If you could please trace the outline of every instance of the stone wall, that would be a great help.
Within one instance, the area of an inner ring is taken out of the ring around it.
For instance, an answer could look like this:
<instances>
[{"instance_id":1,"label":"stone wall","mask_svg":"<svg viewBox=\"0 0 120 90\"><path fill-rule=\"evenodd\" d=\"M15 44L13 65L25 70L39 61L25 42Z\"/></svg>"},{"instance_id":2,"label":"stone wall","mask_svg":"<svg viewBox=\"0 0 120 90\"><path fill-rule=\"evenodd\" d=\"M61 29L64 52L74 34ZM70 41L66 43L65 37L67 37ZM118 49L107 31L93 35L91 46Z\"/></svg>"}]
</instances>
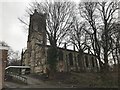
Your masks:
<instances>
[{"instance_id":1,"label":"stone wall","mask_svg":"<svg viewBox=\"0 0 120 90\"><path fill-rule=\"evenodd\" d=\"M87 54L85 53L80 56L82 58L78 58L79 53L75 51L70 50L60 49L58 47L58 51L61 51L63 54L63 59L60 60L59 55L58 58L57 70L61 72L77 71L82 71L80 70L90 72L92 71L97 72L99 68L98 62L94 56L92 55ZM25 58L24 61L26 61L26 65L29 61L29 64L27 65L31 66L32 71L33 69L32 73L37 72L35 73L39 72L43 72L47 65L46 66L47 56L47 51L49 47L45 46L45 47L37 45L28 53L25 53L24 56L27 57L25 56L30 56L30 57ZM32 54L30 55L32 56L29 55L27 54ZM72 59L71 57L72 55ZM73 61L70 61L71 60Z\"/></svg>"},{"instance_id":2,"label":"stone wall","mask_svg":"<svg viewBox=\"0 0 120 90\"><path fill-rule=\"evenodd\" d=\"M78 58L79 53L75 51L62 49L61 51L63 52L63 59L61 63L61 61L59 62L61 66L62 63L63 67L61 69L63 69L63 71L81 71L81 70L89 72L92 71L97 71L98 69L98 63L96 59L93 55L91 55L84 53L79 56L82 58ZM86 63L85 57L87 57L87 61ZM72 60L72 63L70 63L70 60ZM59 68L60 69L60 65Z\"/></svg>"}]
</instances>

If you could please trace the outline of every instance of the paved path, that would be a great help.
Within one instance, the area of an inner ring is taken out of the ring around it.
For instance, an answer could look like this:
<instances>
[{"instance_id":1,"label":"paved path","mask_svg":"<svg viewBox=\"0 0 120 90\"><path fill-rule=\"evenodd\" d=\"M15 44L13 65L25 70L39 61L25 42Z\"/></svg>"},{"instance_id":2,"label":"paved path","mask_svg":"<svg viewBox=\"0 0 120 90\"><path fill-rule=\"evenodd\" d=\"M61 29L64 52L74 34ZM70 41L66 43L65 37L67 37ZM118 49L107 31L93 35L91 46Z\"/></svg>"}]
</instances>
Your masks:
<instances>
[{"instance_id":1,"label":"paved path","mask_svg":"<svg viewBox=\"0 0 120 90\"><path fill-rule=\"evenodd\" d=\"M6 82L5 86L9 88L57 88L66 87L70 87L70 84L69 86L67 85L63 85L57 82L54 84L49 83L46 81L39 80L28 76L23 76L27 78L27 82L28 84L27 85L23 84L19 84L14 82Z\"/></svg>"}]
</instances>

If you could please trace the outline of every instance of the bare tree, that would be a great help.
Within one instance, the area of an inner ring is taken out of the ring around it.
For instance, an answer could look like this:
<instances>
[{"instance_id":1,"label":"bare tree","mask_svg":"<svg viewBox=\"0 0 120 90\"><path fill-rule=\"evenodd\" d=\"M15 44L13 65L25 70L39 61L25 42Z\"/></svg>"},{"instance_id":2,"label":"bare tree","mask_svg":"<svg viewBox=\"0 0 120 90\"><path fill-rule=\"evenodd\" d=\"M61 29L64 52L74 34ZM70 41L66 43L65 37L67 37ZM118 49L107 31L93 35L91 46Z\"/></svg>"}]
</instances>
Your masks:
<instances>
[{"instance_id":1,"label":"bare tree","mask_svg":"<svg viewBox=\"0 0 120 90\"><path fill-rule=\"evenodd\" d=\"M77 49L77 50L79 53L78 57L80 61L78 61L80 68L81 66L80 71L83 71L84 69L84 67L82 59L83 54L87 49L88 51L89 46L87 45L89 44L88 41L89 40L87 35L88 35L86 31L86 27L85 22L81 22L75 15L74 19L72 27L71 26L72 31L70 33L70 43L72 43Z\"/></svg>"},{"instance_id":2,"label":"bare tree","mask_svg":"<svg viewBox=\"0 0 120 90\"><path fill-rule=\"evenodd\" d=\"M119 23L117 23L113 25L113 33L111 37L113 41L112 43L112 47L111 51L114 62L114 64L115 66L119 64L120 62L119 58L120 59L119 55L120 57L120 28Z\"/></svg>"},{"instance_id":3,"label":"bare tree","mask_svg":"<svg viewBox=\"0 0 120 90\"><path fill-rule=\"evenodd\" d=\"M101 67L105 66L107 68L106 66L108 66L109 57L111 53L112 49L113 51L113 46L112 46L114 39L113 41L112 35L114 35L113 31L114 29L113 30L113 25L117 24L116 23L117 18L115 18L116 16L115 17L116 12L118 9L117 3L113 2L86 2L79 4L80 13L83 18L88 22L89 26L90 26L88 31L91 38L92 45L92 49L90 50L94 51L94 55L98 58L100 64L100 68Z\"/></svg>"},{"instance_id":4,"label":"bare tree","mask_svg":"<svg viewBox=\"0 0 120 90\"><path fill-rule=\"evenodd\" d=\"M20 65L19 60L20 62L20 52L19 51L15 51L4 41L0 41L0 44L3 46L7 46L8 48L8 54L7 61L8 59L7 65L13 65L13 62L17 62L19 63L14 63L14 65Z\"/></svg>"},{"instance_id":5,"label":"bare tree","mask_svg":"<svg viewBox=\"0 0 120 90\"><path fill-rule=\"evenodd\" d=\"M91 46L92 46L90 50L92 51L90 52L94 52L93 53L97 58L99 61L100 67L104 66L103 65L103 62L101 60L101 51L100 40L99 36L100 37L98 33L99 33L99 31L98 26L99 28L98 24L99 20L98 22L99 19L97 13L97 9L96 11L97 7L97 2L83 2L79 4L79 8L80 14L84 19L85 21L86 19L88 28L87 33L89 34L91 41Z\"/></svg>"},{"instance_id":6,"label":"bare tree","mask_svg":"<svg viewBox=\"0 0 120 90\"><path fill-rule=\"evenodd\" d=\"M86 36L85 38L86 34L85 36L85 30L84 30L86 26L85 27L85 23L81 22L79 22L75 17L74 23L72 27L72 32L70 32L71 34L71 41L76 47L78 51L83 52L86 50L86 44L85 46L86 42Z\"/></svg>"},{"instance_id":7,"label":"bare tree","mask_svg":"<svg viewBox=\"0 0 120 90\"><path fill-rule=\"evenodd\" d=\"M21 65L20 60L21 62L20 53L19 51L14 51L13 49L9 48L8 53L8 61L9 61L8 65Z\"/></svg>"},{"instance_id":8,"label":"bare tree","mask_svg":"<svg viewBox=\"0 0 120 90\"><path fill-rule=\"evenodd\" d=\"M112 32L116 29L113 29L114 24L117 24L117 19L116 14L115 16L117 9L118 11L118 7L117 3L113 2L102 2L98 3L99 7L98 8L102 22L102 33L101 37L102 43L101 41L102 45L101 44L103 51L104 62L105 66L108 66L108 64L109 58L108 60L110 53L111 49L112 51L112 47L113 39L111 37L114 33ZM106 68L107 70L107 67Z\"/></svg>"}]
</instances>

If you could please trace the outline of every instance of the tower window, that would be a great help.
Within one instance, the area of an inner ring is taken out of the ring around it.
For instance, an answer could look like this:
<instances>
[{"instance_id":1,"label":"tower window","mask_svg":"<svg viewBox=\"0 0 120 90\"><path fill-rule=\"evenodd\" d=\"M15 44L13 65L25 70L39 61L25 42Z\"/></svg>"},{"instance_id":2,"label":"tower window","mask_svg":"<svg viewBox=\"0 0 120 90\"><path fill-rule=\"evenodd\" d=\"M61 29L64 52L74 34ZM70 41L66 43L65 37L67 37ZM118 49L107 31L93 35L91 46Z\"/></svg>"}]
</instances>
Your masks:
<instances>
[{"instance_id":1,"label":"tower window","mask_svg":"<svg viewBox=\"0 0 120 90\"><path fill-rule=\"evenodd\" d=\"M35 21L33 24L33 29L37 31L38 31L38 25Z\"/></svg>"}]
</instances>

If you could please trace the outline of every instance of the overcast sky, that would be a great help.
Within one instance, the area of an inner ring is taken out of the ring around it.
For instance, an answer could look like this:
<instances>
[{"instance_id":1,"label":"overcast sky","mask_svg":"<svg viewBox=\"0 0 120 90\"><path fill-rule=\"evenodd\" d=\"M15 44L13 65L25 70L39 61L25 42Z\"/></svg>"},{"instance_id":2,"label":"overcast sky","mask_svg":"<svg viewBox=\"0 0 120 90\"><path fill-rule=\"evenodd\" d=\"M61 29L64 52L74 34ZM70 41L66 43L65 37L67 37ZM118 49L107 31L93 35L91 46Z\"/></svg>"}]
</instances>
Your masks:
<instances>
[{"instance_id":1,"label":"overcast sky","mask_svg":"<svg viewBox=\"0 0 120 90\"><path fill-rule=\"evenodd\" d=\"M30 0L27 1L23 0L25 1L15 0L10 0L4 1L6 0L2 1L0 0L0 42L1 40L7 42L9 46L11 46L14 50L18 50L21 51L22 49L22 48L26 47L27 43L26 45L27 40L27 36L23 29L24 29L23 26L18 19L18 18L23 16L25 14L25 10L28 5L30 2Z\"/></svg>"},{"instance_id":2,"label":"overcast sky","mask_svg":"<svg viewBox=\"0 0 120 90\"><path fill-rule=\"evenodd\" d=\"M25 11L30 2L35 1L33 0L0 0L0 42L1 40L7 42L9 46L10 46L14 49L12 50L17 50L21 51L22 49L22 48L26 47L27 43L27 36L25 32L24 31L23 24L21 24L21 23L18 19L18 18L23 16L24 14L25 16ZM79 1L77 0L72 0L75 1Z\"/></svg>"},{"instance_id":3,"label":"overcast sky","mask_svg":"<svg viewBox=\"0 0 120 90\"><path fill-rule=\"evenodd\" d=\"M12 47L13 50L17 50L21 51L22 49L22 48L26 47L27 43L27 36L23 29L25 28L23 28L23 24L21 24L21 23L18 19L18 18L23 16L24 14L25 16L25 11L30 2L35 1L33 0L0 0L0 41L6 41L4 42L8 43L8 45ZM75 0L77 1L79 0Z\"/></svg>"}]
</instances>

